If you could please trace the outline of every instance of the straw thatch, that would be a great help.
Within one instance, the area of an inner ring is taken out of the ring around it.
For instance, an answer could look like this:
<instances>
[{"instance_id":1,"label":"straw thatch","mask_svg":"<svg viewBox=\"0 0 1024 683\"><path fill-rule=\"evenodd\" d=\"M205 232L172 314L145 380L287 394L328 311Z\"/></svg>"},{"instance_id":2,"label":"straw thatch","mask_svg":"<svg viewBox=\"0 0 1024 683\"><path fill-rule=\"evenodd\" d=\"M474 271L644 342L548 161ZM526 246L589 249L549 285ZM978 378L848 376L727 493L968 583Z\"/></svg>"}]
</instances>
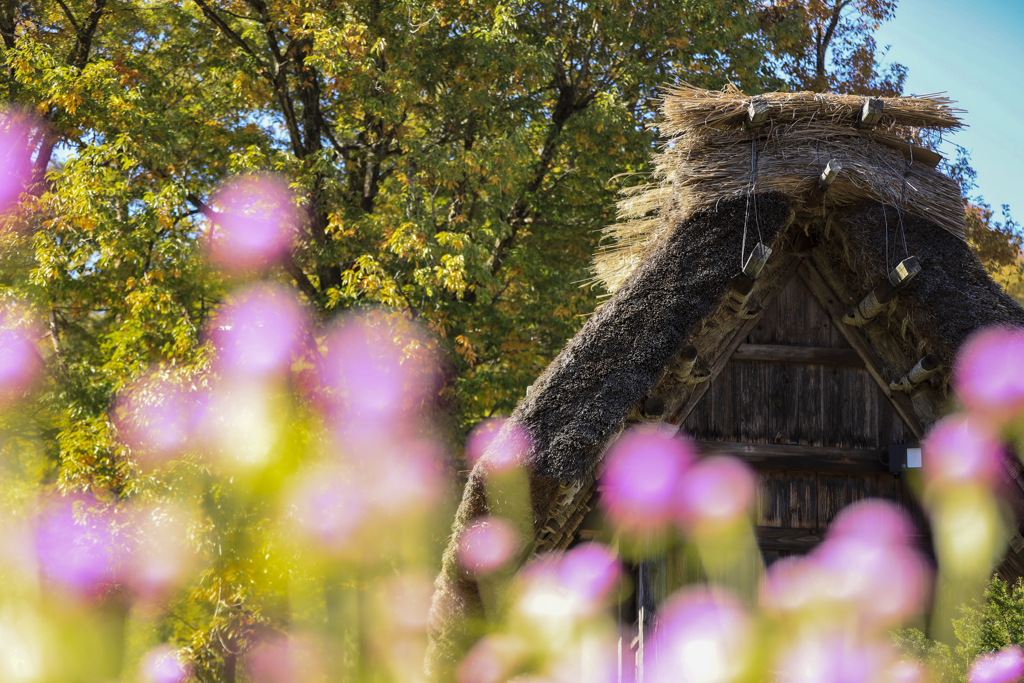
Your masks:
<instances>
[{"instance_id":1,"label":"straw thatch","mask_svg":"<svg viewBox=\"0 0 1024 683\"><path fill-rule=\"evenodd\" d=\"M760 96L770 105L769 124L753 132L742 128L750 100L733 88L718 92L678 86L663 99L663 130L672 136L664 152L656 156L652 183L626 189L617 209L620 222L605 229L613 244L602 247L595 256L595 279L610 292L617 290L670 226L698 210L712 206L722 199L776 190L800 202L807 202L826 163L838 159L843 169L829 191L826 202L832 207L851 205L868 198L896 208L898 212L924 217L958 237L963 237L965 225L960 188L949 178L921 161L908 158L891 146L894 132L905 136L908 127L953 127L961 125L948 99L932 97L886 99L882 123L870 132L854 128L864 97L806 93L776 93ZM753 238L757 236L758 216L756 204L745 220ZM905 148L913 155L912 145Z\"/></svg>"}]
</instances>

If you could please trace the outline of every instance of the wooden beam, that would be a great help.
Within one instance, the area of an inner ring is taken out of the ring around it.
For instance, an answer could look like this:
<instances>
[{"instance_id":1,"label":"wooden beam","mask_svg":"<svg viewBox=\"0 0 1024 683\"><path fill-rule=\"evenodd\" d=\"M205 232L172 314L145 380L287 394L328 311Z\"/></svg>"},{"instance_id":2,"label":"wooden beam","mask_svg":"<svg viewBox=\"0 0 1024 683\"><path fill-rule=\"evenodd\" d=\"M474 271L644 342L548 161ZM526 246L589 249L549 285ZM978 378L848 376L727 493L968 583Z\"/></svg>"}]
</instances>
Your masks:
<instances>
[{"instance_id":1,"label":"wooden beam","mask_svg":"<svg viewBox=\"0 0 1024 683\"><path fill-rule=\"evenodd\" d=\"M945 158L934 151L911 144L894 137L880 135L876 135L872 138L881 144L901 152L908 160L920 162L932 168L936 167Z\"/></svg>"},{"instance_id":2,"label":"wooden beam","mask_svg":"<svg viewBox=\"0 0 1024 683\"><path fill-rule=\"evenodd\" d=\"M719 375L734 352L760 321L765 312L791 278L795 276L797 269L801 264L801 259L793 256L790 262L774 287L762 301L760 310L753 316L745 320L730 339L729 343L724 345L709 370L709 379L696 386L682 407L670 416L667 422L678 427L682 424L707 390L713 380Z\"/></svg>"},{"instance_id":3,"label":"wooden beam","mask_svg":"<svg viewBox=\"0 0 1024 683\"><path fill-rule=\"evenodd\" d=\"M901 392L893 392L889 387L889 381L883 377L883 365L877 354L859 329L846 325L843 321L845 311L839 298L812 265L804 260L796 273L828 314L834 325L864 360L865 367L900 416L918 440L923 439L925 431L913 408L910 398Z\"/></svg>"},{"instance_id":4,"label":"wooden beam","mask_svg":"<svg viewBox=\"0 0 1024 683\"><path fill-rule=\"evenodd\" d=\"M845 349L814 347L806 347L741 343L730 359L734 361L752 361L809 364L830 365L853 367L864 367L864 362L855 349Z\"/></svg>"},{"instance_id":5,"label":"wooden beam","mask_svg":"<svg viewBox=\"0 0 1024 683\"><path fill-rule=\"evenodd\" d=\"M889 472L888 466L882 464L879 458L880 450L783 444L743 443L715 441L697 441L701 451L708 455L715 454L732 455L741 459L759 469L795 469L817 471L867 472Z\"/></svg>"},{"instance_id":6,"label":"wooden beam","mask_svg":"<svg viewBox=\"0 0 1024 683\"><path fill-rule=\"evenodd\" d=\"M884 112L884 101L880 98L869 97L864 100L857 127L863 129L872 129L880 122Z\"/></svg>"},{"instance_id":7,"label":"wooden beam","mask_svg":"<svg viewBox=\"0 0 1024 683\"><path fill-rule=\"evenodd\" d=\"M783 551L799 553L807 553L814 549L823 539L822 533L816 528L789 528L758 526L755 531L758 545L762 551Z\"/></svg>"},{"instance_id":8,"label":"wooden beam","mask_svg":"<svg viewBox=\"0 0 1024 683\"><path fill-rule=\"evenodd\" d=\"M799 553L811 552L824 538L826 530L815 528L800 528L756 526L755 533L760 550L771 551L785 551ZM916 534L911 536L911 545L926 550L930 548L930 536L923 534Z\"/></svg>"},{"instance_id":9,"label":"wooden beam","mask_svg":"<svg viewBox=\"0 0 1024 683\"><path fill-rule=\"evenodd\" d=\"M889 302L899 291L906 287L921 270L919 261L916 256L910 256L899 263L893 271L889 273L888 277L876 286L872 290L865 298L844 317L844 322L849 325L860 327L865 325L882 311L885 303Z\"/></svg>"}]
</instances>

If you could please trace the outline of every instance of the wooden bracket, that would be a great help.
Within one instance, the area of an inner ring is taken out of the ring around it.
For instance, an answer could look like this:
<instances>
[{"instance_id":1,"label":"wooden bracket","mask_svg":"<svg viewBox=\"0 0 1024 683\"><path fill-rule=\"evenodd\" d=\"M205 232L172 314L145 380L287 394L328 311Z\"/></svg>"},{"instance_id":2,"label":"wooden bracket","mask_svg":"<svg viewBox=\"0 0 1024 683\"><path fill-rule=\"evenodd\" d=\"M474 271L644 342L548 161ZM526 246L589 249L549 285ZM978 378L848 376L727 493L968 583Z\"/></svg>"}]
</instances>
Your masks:
<instances>
[{"instance_id":1,"label":"wooden bracket","mask_svg":"<svg viewBox=\"0 0 1024 683\"><path fill-rule=\"evenodd\" d=\"M834 182L842 170L842 165L840 161L832 158L827 164L818 178L806 202L807 208L814 209L821 205L827 192Z\"/></svg>"},{"instance_id":2,"label":"wooden bracket","mask_svg":"<svg viewBox=\"0 0 1024 683\"><path fill-rule=\"evenodd\" d=\"M767 121L767 117L770 108L768 102L759 97L753 97L749 103L747 111L747 116L745 120L745 126L749 129L754 129L762 127Z\"/></svg>"},{"instance_id":3,"label":"wooden bracket","mask_svg":"<svg viewBox=\"0 0 1024 683\"><path fill-rule=\"evenodd\" d=\"M898 380L890 383L890 390L909 392L917 385L928 379L936 373L940 367L940 363L938 357L933 354L928 354L917 362L911 370Z\"/></svg>"},{"instance_id":4,"label":"wooden bracket","mask_svg":"<svg viewBox=\"0 0 1024 683\"><path fill-rule=\"evenodd\" d=\"M698 350L694 345L690 344L683 347L672 366L670 371L675 378L681 382L688 380L692 373L698 356Z\"/></svg>"},{"instance_id":5,"label":"wooden bracket","mask_svg":"<svg viewBox=\"0 0 1024 683\"><path fill-rule=\"evenodd\" d=\"M911 256L899 263L894 270L861 301L853 310L849 311L843 319L845 324L857 327L862 327L879 314L883 308L898 292L907 286L910 282L922 269L916 256Z\"/></svg>"},{"instance_id":6,"label":"wooden bracket","mask_svg":"<svg viewBox=\"0 0 1024 683\"><path fill-rule=\"evenodd\" d=\"M864 129L873 129L881 120L884 110L884 103L882 99L870 97L865 99L861 110L859 119L857 124L857 128Z\"/></svg>"}]
</instances>

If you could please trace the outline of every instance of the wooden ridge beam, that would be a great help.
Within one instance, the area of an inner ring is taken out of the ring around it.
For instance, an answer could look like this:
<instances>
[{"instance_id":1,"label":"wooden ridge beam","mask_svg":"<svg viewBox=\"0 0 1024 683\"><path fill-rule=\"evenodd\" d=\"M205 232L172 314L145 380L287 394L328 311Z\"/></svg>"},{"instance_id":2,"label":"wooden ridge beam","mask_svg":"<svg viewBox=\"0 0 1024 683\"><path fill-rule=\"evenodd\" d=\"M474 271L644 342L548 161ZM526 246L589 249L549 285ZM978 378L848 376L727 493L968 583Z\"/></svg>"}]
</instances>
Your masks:
<instances>
[{"instance_id":1,"label":"wooden ridge beam","mask_svg":"<svg viewBox=\"0 0 1024 683\"><path fill-rule=\"evenodd\" d=\"M800 347L796 346L741 343L730 359L734 361L751 361L832 365L852 367L864 367L864 362L856 350L818 347Z\"/></svg>"},{"instance_id":2,"label":"wooden ridge beam","mask_svg":"<svg viewBox=\"0 0 1024 683\"><path fill-rule=\"evenodd\" d=\"M835 447L811 446L796 444L769 444L714 441L698 441L697 443L703 453L707 455L715 454L732 455L759 469L795 469L817 471L863 472L889 472L888 466L882 464L879 458L880 450Z\"/></svg>"}]
</instances>

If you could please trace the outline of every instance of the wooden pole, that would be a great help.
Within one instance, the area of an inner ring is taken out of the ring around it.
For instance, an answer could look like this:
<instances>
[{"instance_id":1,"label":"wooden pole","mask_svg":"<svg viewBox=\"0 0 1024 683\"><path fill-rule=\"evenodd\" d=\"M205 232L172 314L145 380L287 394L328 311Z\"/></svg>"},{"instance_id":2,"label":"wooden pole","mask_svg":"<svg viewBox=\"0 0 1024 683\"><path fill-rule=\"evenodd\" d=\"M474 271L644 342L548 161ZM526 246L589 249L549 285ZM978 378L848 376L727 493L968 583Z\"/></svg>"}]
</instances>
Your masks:
<instances>
[{"instance_id":1,"label":"wooden pole","mask_svg":"<svg viewBox=\"0 0 1024 683\"><path fill-rule=\"evenodd\" d=\"M748 129L755 129L764 125L767 121L767 116L769 112L769 104L763 99L759 97L755 97L749 102L745 124Z\"/></svg>"},{"instance_id":2,"label":"wooden pole","mask_svg":"<svg viewBox=\"0 0 1024 683\"><path fill-rule=\"evenodd\" d=\"M940 366L940 362L937 356L933 354L927 354L916 363L911 370L906 373L903 377L890 383L890 388L895 391L900 391L909 392L917 385L925 381L934 375L938 370Z\"/></svg>"},{"instance_id":3,"label":"wooden pole","mask_svg":"<svg viewBox=\"0 0 1024 683\"><path fill-rule=\"evenodd\" d=\"M867 98L864 102L861 111L857 127L861 129L873 129L881 120L884 110L884 102L879 98Z\"/></svg>"}]
</instances>

